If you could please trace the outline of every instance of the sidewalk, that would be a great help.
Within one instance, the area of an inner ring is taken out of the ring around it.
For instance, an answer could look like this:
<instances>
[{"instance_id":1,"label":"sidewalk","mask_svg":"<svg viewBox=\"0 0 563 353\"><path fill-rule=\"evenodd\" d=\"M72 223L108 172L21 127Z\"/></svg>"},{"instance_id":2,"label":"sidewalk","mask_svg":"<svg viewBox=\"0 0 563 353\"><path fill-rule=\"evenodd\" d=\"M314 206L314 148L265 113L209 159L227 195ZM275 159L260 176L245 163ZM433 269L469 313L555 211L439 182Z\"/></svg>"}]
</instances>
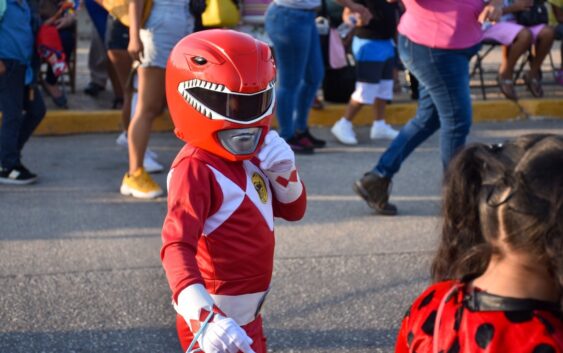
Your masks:
<instances>
[{"instance_id":1,"label":"sidewalk","mask_svg":"<svg viewBox=\"0 0 563 353\"><path fill-rule=\"evenodd\" d=\"M77 53L77 67L76 92L72 93L68 92L69 110L56 110L50 99L45 97L48 107L48 114L35 133L42 135L54 135L78 133L113 132L120 130L120 111L110 109L114 97L109 83L96 99L82 93L89 81L87 63L91 23L85 11L80 11L79 16L79 35ZM517 93L522 99L519 106L505 99L494 85L496 74L500 61L500 48L495 48L482 64L485 71L485 84L492 87L487 88L487 100L483 101L477 76L472 81L472 96L474 100L474 122L501 121L531 117L563 118L563 86L558 86L554 82L549 59L545 60L543 69L545 70L544 81L545 99L534 99L522 84L516 87ZM402 92L395 95L394 103L388 106L387 114L390 124L403 125L413 116L416 109L416 102L411 100L402 74L401 76ZM309 123L314 126L330 126L341 117L345 107L343 104L327 104L324 110L312 110ZM371 108L365 107L355 121L355 125L366 125L371 123ZM156 131L168 131L172 129L171 120L164 116L157 120L154 127ZM560 67L560 41L554 45L551 53L556 67Z\"/></svg>"}]
</instances>

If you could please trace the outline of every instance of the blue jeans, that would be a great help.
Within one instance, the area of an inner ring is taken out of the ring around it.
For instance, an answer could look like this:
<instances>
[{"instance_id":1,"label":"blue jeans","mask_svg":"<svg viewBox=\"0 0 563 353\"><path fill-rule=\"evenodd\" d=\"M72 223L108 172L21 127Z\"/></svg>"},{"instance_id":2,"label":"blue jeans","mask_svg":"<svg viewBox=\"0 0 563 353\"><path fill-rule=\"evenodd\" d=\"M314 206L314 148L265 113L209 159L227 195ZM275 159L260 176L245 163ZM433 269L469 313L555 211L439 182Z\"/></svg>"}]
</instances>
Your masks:
<instances>
[{"instance_id":1,"label":"blue jeans","mask_svg":"<svg viewBox=\"0 0 563 353\"><path fill-rule=\"evenodd\" d=\"M319 35L315 23L315 11L297 9L280 6L273 3L267 11L265 21L265 29L273 44L278 72L278 85L276 93L277 99L277 116L280 129L280 136L286 139L291 138L298 131L303 131L307 129L308 115L317 90L322 82L324 71Z\"/></svg>"},{"instance_id":2,"label":"blue jeans","mask_svg":"<svg viewBox=\"0 0 563 353\"><path fill-rule=\"evenodd\" d=\"M471 58L479 49L480 45L465 49L454 50L436 49L417 44L399 34L398 47L399 54L405 66L419 81L419 97L416 115L400 130L399 134L380 158L373 171L385 177L391 178L399 170L401 165L413 150L433 134L436 130L440 129L440 150L442 163L445 168L453 156L465 143L470 130L472 119L472 110L469 83L469 62Z\"/></svg>"},{"instance_id":3,"label":"blue jeans","mask_svg":"<svg viewBox=\"0 0 563 353\"><path fill-rule=\"evenodd\" d=\"M20 164L20 155L24 145L45 115L46 111L45 105L39 90L33 86L33 99L30 99L30 86L25 86L25 79L26 65L14 60L1 59L6 67L6 72L0 76L0 111L2 111L2 122L0 130L0 163L3 168L10 170Z\"/></svg>"}]
</instances>

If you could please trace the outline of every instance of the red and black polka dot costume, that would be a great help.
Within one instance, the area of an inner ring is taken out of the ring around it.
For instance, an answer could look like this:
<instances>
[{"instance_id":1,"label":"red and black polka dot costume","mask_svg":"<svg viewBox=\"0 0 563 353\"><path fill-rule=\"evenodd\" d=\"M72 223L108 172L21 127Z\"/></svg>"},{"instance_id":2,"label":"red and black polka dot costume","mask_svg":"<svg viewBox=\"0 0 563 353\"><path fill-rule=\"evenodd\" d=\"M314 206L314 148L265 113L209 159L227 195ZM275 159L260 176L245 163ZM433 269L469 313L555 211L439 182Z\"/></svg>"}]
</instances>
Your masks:
<instances>
[{"instance_id":1,"label":"red and black polka dot costume","mask_svg":"<svg viewBox=\"0 0 563 353\"><path fill-rule=\"evenodd\" d=\"M495 352L518 353L563 353L563 323L560 308L557 304L537 300L509 298L489 294L483 291L469 289L466 283L457 281L445 281L430 286L416 299L403 320L396 344L396 353L467 353Z\"/></svg>"}]
</instances>

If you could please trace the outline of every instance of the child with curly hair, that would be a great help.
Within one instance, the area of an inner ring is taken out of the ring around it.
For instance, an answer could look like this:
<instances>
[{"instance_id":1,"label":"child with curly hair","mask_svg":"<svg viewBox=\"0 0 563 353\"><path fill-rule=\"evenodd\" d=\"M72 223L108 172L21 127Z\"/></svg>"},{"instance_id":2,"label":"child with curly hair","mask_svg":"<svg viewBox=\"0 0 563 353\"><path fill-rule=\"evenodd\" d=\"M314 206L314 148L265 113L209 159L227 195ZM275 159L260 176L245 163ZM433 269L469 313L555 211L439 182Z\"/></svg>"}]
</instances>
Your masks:
<instances>
[{"instance_id":1,"label":"child with curly hair","mask_svg":"<svg viewBox=\"0 0 563 353\"><path fill-rule=\"evenodd\" d=\"M403 320L396 346L396 353L415 352L421 353L432 352L518 352L543 353L563 351L563 327L561 307L563 276L563 158L563 137L552 135L525 135L503 145L474 144L461 152L452 161L445 178L441 243L432 264L433 284L416 299Z\"/></svg>"}]
</instances>

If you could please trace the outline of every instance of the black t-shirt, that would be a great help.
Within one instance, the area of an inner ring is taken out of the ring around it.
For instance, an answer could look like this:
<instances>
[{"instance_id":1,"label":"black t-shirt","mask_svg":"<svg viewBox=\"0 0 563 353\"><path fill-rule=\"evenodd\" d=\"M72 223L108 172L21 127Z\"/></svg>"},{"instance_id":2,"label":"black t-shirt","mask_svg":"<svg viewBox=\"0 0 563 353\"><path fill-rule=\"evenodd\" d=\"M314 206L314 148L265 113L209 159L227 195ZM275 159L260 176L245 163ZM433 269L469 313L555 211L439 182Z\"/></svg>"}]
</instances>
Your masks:
<instances>
[{"instance_id":1,"label":"black t-shirt","mask_svg":"<svg viewBox=\"0 0 563 353\"><path fill-rule=\"evenodd\" d=\"M354 0L354 2L364 5L369 9L373 17L371 21L366 25L356 29L355 35L361 38L368 39L389 39L394 38L397 28L398 6L394 3L390 3L385 0Z\"/></svg>"}]
</instances>

